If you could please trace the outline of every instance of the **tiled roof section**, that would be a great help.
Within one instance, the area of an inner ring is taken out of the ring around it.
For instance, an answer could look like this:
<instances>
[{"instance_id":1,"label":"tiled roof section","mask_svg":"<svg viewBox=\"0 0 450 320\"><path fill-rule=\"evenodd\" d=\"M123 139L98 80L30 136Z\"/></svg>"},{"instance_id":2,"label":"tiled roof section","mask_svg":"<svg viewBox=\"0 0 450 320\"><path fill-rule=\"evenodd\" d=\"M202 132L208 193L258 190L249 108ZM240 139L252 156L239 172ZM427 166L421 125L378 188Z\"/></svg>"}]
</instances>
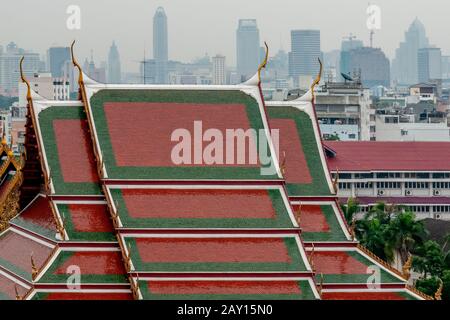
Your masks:
<instances>
[{"instance_id":1,"label":"tiled roof section","mask_svg":"<svg viewBox=\"0 0 450 320\"><path fill-rule=\"evenodd\" d=\"M357 251L337 251L315 251L312 255L313 263L317 276L323 274L324 279L324 283L355 283L362 284L371 283L370 280L374 276L374 265L379 269L380 283L402 283L403 281L389 273L362 255ZM311 256L311 251L307 253Z\"/></svg>"},{"instance_id":2,"label":"tiled roof section","mask_svg":"<svg viewBox=\"0 0 450 320\"><path fill-rule=\"evenodd\" d=\"M124 227L131 228L257 228L292 228L293 224L288 211L288 205L283 200L280 189L196 189L181 188L179 189L109 189L115 204L118 208L119 216Z\"/></svg>"},{"instance_id":3,"label":"tiled roof section","mask_svg":"<svg viewBox=\"0 0 450 320\"><path fill-rule=\"evenodd\" d=\"M15 218L10 222L13 224L34 232L38 234L48 238L54 240L57 233L57 229L54 216L51 207L50 200L43 195L38 195L32 203L27 207Z\"/></svg>"},{"instance_id":4,"label":"tiled roof section","mask_svg":"<svg viewBox=\"0 0 450 320\"><path fill-rule=\"evenodd\" d=\"M117 284L126 282L126 272L122 260L121 253L118 251L82 251L78 252L66 251L61 251L51 266L39 280L40 283L67 283L75 271L79 268L81 279L81 283L85 283L95 284L102 283Z\"/></svg>"},{"instance_id":5,"label":"tiled roof section","mask_svg":"<svg viewBox=\"0 0 450 320\"><path fill-rule=\"evenodd\" d=\"M369 291L365 291L357 292L354 291L350 292L322 292L322 299L327 300L416 300L418 299L411 295L406 292L391 292Z\"/></svg>"},{"instance_id":6,"label":"tiled roof section","mask_svg":"<svg viewBox=\"0 0 450 320\"><path fill-rule=\"evenodd\" d=\"M287 189L290 196L317 196L330 195L330 191L325 174L325 168L323 168L320 156L320 152L314 131L312 120L307 113L296 108L292 107L268 107L269 122L272 130L278 129L280 137L279 149L281 158L284 151L286 155L285 164Z\"/></svg>"},{"instance_id":7,"label":"tiled roof section","mask_svg":"<svg viewBox=\"0 0 450 320\"><path fill-rule=\"evenodd\" d=\"M96 93L89 99L98 140L109 179L274 179L277 175L262 175L258 157L252 162L248 156L241 165L236 157L234 161L226 161L227 151L220 158L224 163L205 164L202 151L206 152L209 142L201 143L201 136L207 129L217 129L223 137L222 141L226 140L226 130L255 129L257 135L260 129L264 129L263 119L258 102L253 97L239 90L216 91L212 90L121 90L105 89ZM185 140L185 145L190 149L191 161L189 165L176 163L172 154L182 138L176 136L173 142L172 134L181 131L190 135L191 143ZM245 155L259 147L255 140L254 143L246 143L245 148L239 152ZM194 129L194 121L200 121L203 129L197 134ZM230 153L238 146L237 140L234 148L230 147ZM127 121L123 120L123 114L127 114Z\"/></svg>"},{"instance_id":8,"label":"tiled roof section","mask_svg":"<svg viewBox=\"0 0 450 320\"><path fill-rule=\"evenodd\" d=\"M260 299L268 300L275 299L289 300L288 299L298 300L302 299L307 300L316 299L307 280L293 281L273 281L243 280L239 281L233 280L229 281L223 280L210 281L180 280L178 281L139 281L139 287L144 299L154 300L173 299L178 299L182 300L189 299L207 299L211 300L226 299L251 299L255 300Z\"/></svg>"},{"instance_id":9,"label":"tiled roof section","mask_svg":"<svg viewBox=\"0 0 450 320\"><path fill-rule=\"evenodd\" d=\"M0 300L16 300L16 288L17 290L17 294L21 297L23 297L28 291L28 289L16 283L1 273L0 274Z\"/></svg>"},{"instance_id":10,"label":"tiled roof section","mask_svg":"<svg viewBox=\"0 0 450 320\"><path fill-rule=\"evenodd\" d=\"M326 145L336 151L336 157L328 159L330 170L349 171L450 171L450 142L387 142L369 141L341 142L327 141Z\"/></svg>"},{"instance_id":11,"label":"tiled roof section","mask_svg":"<svg viewBox=\"0 0 450 320\"><path fill-rule=\"evenodd\" d=\"M106 204L91 204L71 203L69 204L58 204L57 207L61 217L65 220L65 229L71 241L116 241L113 231L114 230L108 209Z\"/></svg>"},{"instance_id":12,"label":"tiled roof section","mask_svg":"<svg viewBox=\"0 0 450 320\"><path fill-rule=\"evenodd\" d=\"M58 107L49 107L38 114L39 123L44 145L46 157L50 170L51 177L55 188L55 193L61 195L85 195L100 194L100 188L98 184L98 180L95 163L90 140L86 118L82 107L76 107L72 106L64 107L56 106Z\"/></svg>"},{"instance_id":13,"label":"tiled roof section","mask_svg":"<svg viewBox=\"0 0 450 320\"><path fill-rule=\"evenodd\" d=\"M344 241L348 240L337 218L338 212L336 212L332 205L302 204L301 206L297 205L293 205L293 209L297 220L300 215L299 224L302 231L302 236L303 240L308 242L333 241Z\"/></svg>"},{"instance_id":14,"label":"tiled roof section","mask_svg":"<svg viewBox=\"0 0 450 320\"><path fill-rule=\"evenodd\" d=\"M27 280L31 280L32 276L32 267L31 258L32 256L37 269L40 269L45 263L52 252L52 248L44 245L38 242L13 231L9 230L0 236L0 265L15 274Z\"/></svg>"},{"instance_id":15,"label":"tiled roof section","mask_svg":"<svg viewBox=\"0 0 450 320\"><path fill-rule=\"evenodd\" d=\"M225 237L215 238L201 237L203 238L126 238L126 242L131 248L131 258L136 271L172 272L170 271L186 272L201 271L206 272L250 272L265 271L272 272L295 271L306 271L295 237L259 238L229 238Z\"/></svg>"},{"instance_id":16,"label":"tiled roof section","mask_svg":"<svg viewBox=\"0 0 450 320\"><path fill-rule=\"evenodd\" d=\"M131 293L123 292L116 292L110 291L112 292L39 292L35 294L32 298L34 300L133 300Z\"/></svg>"}]
</instances>

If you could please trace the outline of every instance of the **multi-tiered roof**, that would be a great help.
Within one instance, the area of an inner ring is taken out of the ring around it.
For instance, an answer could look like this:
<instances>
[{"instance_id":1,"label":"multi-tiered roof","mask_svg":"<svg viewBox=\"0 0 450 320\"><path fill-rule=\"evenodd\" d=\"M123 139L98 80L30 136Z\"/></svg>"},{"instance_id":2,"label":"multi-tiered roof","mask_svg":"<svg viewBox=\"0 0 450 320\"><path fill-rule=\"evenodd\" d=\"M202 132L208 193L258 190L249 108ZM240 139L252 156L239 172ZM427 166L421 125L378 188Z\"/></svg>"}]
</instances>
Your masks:
<instances>
[{"instance_id":1,"label":"multi-tiered roof","mask_svg":"<svg viewBox=\"0 0 450 320\"><path fill-rule=\"evenodd\" d=\"M381 262L356 242L344 220L336 199L335 186L327 169L312 101L315 86L304 96L292 102L266 103L262 95L259 73L243 84L230 86L114 85L100 84L87 77L74 59L74 65L79 69L80 101L47 101L28 88L27 159L23 168L24 178L21 196L22 211L9 222L9 226L0 236L0 298L13 299L351 299L423 299L422 295L409 289L403 276ZM267 144L249 145L260 153L262 147L275 170L264 171L267 159L258 158L255 163L213 163L174 164L171 154L174 144L170 134L181 127L192 131L194 122L202 122L203 130L254 129L265 137ZM279 156L271 134L273 129L280 129ZM382 282L376 287L370 280L374 269Z\"/></svg>"}]
</instances>

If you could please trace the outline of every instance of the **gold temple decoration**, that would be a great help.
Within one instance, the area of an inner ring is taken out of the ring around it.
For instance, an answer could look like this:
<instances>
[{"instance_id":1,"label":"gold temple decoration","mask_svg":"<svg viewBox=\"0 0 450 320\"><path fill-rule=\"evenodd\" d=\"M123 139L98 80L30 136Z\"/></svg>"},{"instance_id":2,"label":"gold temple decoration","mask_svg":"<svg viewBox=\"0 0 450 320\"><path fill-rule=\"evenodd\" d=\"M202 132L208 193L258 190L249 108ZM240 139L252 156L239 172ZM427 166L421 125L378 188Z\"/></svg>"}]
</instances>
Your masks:
<instances>
[{"instance_id":1,"label":"gold temple decoration","mask_svg":"<svg viewBox=\"0 0 450 320\"><path fill-rule=\"evenodd\" d=\"M323 286L324 280L324 276L322 272L320 275L320 280L318 288L319 294L321 297L322 295Z\"/></svg>"},{"instance_id":2,"label":"gold temple decoration","mask_svg":"<svg viewBox=\"0 0 450 320\"><path fill-rule=\"evenodd\" d=\"M408 258L404 265L403 264L402 271L403 277L407 280L409 280L411 275L411 272L410 272L412 265L413 257L410 253L408 257Z\"/></svg>"},{"instance_id":3,"label":"gold temple decoration","mask_svg":"<svg viewBox=\"0 0 450 320\"><path fill-rule=\"evenodd\" d=\"M357 218L353 217L352 222L350 228L350 234L352 238L353 241L357 240L356 239L356 219Z\"/></svg>"},{"instance_id":4,"label":"gold temple decoration","mask_svg":"<svg viewBox=\"0 0 450 320\"><path fill-rule=\"evenodd\" d=\"M269 48L266 42L264 42L265 48L266 48L265 57L262 63L259 65L258 70L258 84L262 83L261 82L261 70L266 67L268 60L269 52Z\"/></svg>"},{"instance_id":5,"label":"gold temple decoration","mask_svg":"<svg viewBox=\"0 0 450 320\"><path fill-rule=\"evenodd\" d=\"M283 177L285 177L286 169L286 153L287 152L283 151L283 156L281 166L281 172Z\"/></svg>"},{"instance_id":6,"label":"gold temple decoration","mask_svg":"<svg viewBox=\"0 0 450 320\"><path fill-rule=\"evenodd\" d=\"M81 67L77 61L74 54L74 46L76 41L74 40L72 43L70 48L71 52L71 56L73 65L78 69L79 74L78 83L81 89L84 83L83 74Z\"/></svg>"},{"instance_id":7,"label":"gold temple decoration","mask_svg":"<svg viewBox=\"0 0 450 320\"><path fill-rule=\"evenodd\" d=\"M320 67L319 72L316 78L311 86L312 103L313 102L314 104L315 98L314 90L316 86L320 83L321 77L323 70L323 66L322 62L319 57L318 60Z\"/></svg>"},{"instance_id":8,"label":"gold temple decoration","mask_svg":"<svg viewBox=\"0 0 450 320\"><path fill-rule=\"evenodd\" d=\"M38 270L35 263L33 256L33 254L31 254L31 258L32 274L32 280L34 281L36 278L38 274Z\"/></svg>"},{"instance_id":9,"label":"gold temple decoration","mask_svg":"<svg viewBox=\"0 0 450 320\"><path fill-rule=\"evenodd\" d=\"M297 208L296 213L297 222L300 226L301 217L301 213L302 213L301 209L302 205L301 202L298 206L298 210Z\"/></svg>"},{"instance_id":10,"label":"gold temple decoration","mask_svg":"<svg viewBox=\"0 0 450 320\"><path fill-rule=\"evenodd\" d=\"M130 281L132 295L134 300L139 300L139 279L138 275L136 281L130 274L129 279L129 283Z\"/></svg>"},{"instance_id":11,"label":"gold temple decoration","mask_svg":"<svg viewBox=\"0 0 450 320\"><path fill-rule=\"evenodd\" d=\"M440 283L438 288L434 296L435 300L442 300L443 283L443 282L439 277L439 283Z\"/></svg>"},{"instance_id":12,"label":"gold temple decoration","mask_svg":"<svg viewBox=\"0 0 450 320\"><path fill-rule=\"evenodd\" d=\"M338 190L339 182L339 171L337 168L335 176L332 182L333 189L336 194L337 194Z\"/></svg>"},{"instance_id":13,"label":"gold temple decoration","mask_svg":"<svg viewBox=\"0 0 450 320\"><path fill-rule=\"evenodd\" d=\"M314 272L315 267L314 269L314 256L315 250L314 243L312 243L312 251L311 249L309 257L308 259L311 266L311 268Z\"/></svg>"},{"instance_id":14,"label":"gold temple decoration","mask_svg":"<svg viewBox=\"0 0 450 320\"><path fill-rule=\"evenodd\" d=\"M17 287L17 284L14 284L14 285L16 300L23 300L22 296L20 295Z\"/></svg>"},{"instance_id":15,"label":"gold temple decoration","mask_svg":"<svg viewBox=\"0 0 450 320\"><path fill-rule=\"evenodd\" d=\"M29 82L26 78L24 74L23 69L24 56L23 55L21 59L19 65L21 78L22 82L26 84L27 88L27 100L29 103L32 99L31 94L31 87Z\"/></svg>"}]
</instances>

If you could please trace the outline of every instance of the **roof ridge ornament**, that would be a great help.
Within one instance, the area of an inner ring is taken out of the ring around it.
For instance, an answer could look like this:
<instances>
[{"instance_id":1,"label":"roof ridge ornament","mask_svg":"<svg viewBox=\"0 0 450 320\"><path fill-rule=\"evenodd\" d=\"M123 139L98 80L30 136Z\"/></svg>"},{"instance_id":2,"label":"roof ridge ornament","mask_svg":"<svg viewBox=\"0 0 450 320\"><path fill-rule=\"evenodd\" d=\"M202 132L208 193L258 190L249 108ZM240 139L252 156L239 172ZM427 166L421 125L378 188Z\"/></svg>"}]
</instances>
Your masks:
<instances>
[{"instance_id":1,"label":"roof ridge ornament","mask_svg":"<svg viewBox=\"0 0 450 320\"><path fill-rule=\"evenodd\" d=\"M266 67L268 60L269 52L269 48L266 41L264 41L265 49L266 47L265 53L265 57L263 61L260 64L258 68L258 86L261 82L261 70L266 68Z\"/></svg>"},{"instance_id":2,"label":"roof ridge ornament","mask_svg":"<svg viewBox=\"0 0 450 320\"><path fill-rule=\"evenodd\" d=\"M71 55L73 66L78 69L79 72L78 83L80 87L82 86L84 82L82 69L78 62L77 61L74 54L74 47L76 40L73 40L73 41L70 48L71 52Z\"/></svg>"},{"instance_id":3,"label":"roof ridge ornament","mask_svg":"<svg viewBox=\"0 0 450 320\"><path fill-rule=\"evenodd\" d=\"M322 62L320 58L318 58L318 60L320 67L319 72L316 78L312 84L311 87L311 94L312 100L310 101L314 102L315 98L314 90L315 88L320 82L323 70L323 66Z\"/></svg>"},{"instance_id":4,"label":"roof ridge ornament","mask_svg":"<svg viewBox=\"0 0 450 320\"><path fill-rule=\"evenodd\" d=\"M23 71L23 63L25 58L23 55L22 58L21 57L19 65L20 71L21 81L26 84L27 88L27 100L29 103L32 99L31 91L31 87L29 81L27 80Z\"/></svg>"},{"instance_id":5,"label":"roof ridge ornament","mask_svg":"<svg viewBox=\"0 0 450 320\"><path fill-rule=\"evenodd\" d=\"M265 57L263 61L259 64L257 71L251 78L246 81L242 83L242 85L255 86L260 86L261 82L261 70L266 67L268 61L269 49L269 48L266 42L264 42L264 43L266 50Z\"/></svg>"}]
</instances>

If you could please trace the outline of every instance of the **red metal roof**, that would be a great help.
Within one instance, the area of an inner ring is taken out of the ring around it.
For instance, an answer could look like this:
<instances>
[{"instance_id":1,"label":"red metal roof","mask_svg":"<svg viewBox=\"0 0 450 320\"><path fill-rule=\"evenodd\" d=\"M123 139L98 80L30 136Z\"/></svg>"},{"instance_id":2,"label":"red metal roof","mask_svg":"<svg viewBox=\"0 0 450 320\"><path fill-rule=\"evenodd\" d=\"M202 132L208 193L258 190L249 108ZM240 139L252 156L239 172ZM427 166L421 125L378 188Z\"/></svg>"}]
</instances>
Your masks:
<instances>
[{"instance_id":1,"label":"red metal roof","mask_svg":"<svg viewBox=\"0 0 450 320\"><path fill-rule=\"evenodd\" d=\"M336 152L336 157L332 158L328 157L329 166L331 171L402 171L450 171L450 142L392 142L358 141L353 142L327 141L325 144Z\"/></svg>"}]
</instances>

